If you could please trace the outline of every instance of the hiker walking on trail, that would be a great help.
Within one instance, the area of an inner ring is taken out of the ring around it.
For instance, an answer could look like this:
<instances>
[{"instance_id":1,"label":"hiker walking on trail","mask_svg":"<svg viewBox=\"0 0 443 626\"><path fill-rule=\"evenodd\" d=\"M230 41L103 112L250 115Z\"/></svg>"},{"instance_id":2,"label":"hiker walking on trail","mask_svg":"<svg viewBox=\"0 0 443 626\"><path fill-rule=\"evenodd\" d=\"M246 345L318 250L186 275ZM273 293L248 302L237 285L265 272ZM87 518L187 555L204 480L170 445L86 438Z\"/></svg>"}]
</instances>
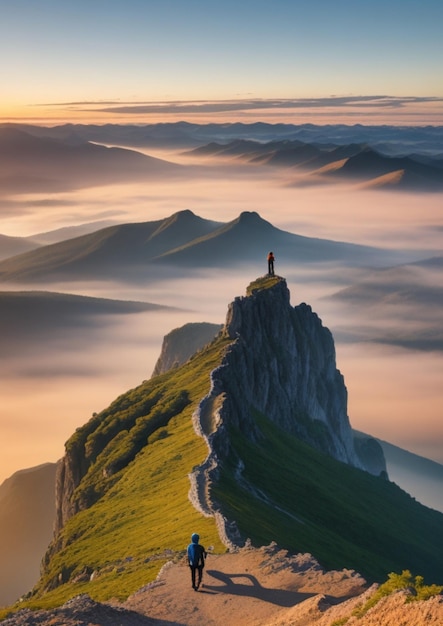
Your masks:
<instances>
[{"instance_id":1,"label":"hiker walking on trail","mask_svg":"<svg viewBox=\"0 0 443 626\"><path fill-rule=\"evenodd\" d=\"M207 553L205 549L199 542L200 537L197 533L193 533L191 537L191 542L187 548L187 557L189 566L191 570L192 588L197 591L201 583L203 570Z\"/></svg>"},{"instance_id":2,"label":"hiker walking on trail","mask_svg":"<svg viewBox=\"0 0 443 626\"><path fill-rule=\"evenodd\" d=\"M272 276L274 276L274 262L275 258L273 253L272 251L270 252L269 253L267 258L268 262L268 274Z\"/></svg>"}]
</instances>

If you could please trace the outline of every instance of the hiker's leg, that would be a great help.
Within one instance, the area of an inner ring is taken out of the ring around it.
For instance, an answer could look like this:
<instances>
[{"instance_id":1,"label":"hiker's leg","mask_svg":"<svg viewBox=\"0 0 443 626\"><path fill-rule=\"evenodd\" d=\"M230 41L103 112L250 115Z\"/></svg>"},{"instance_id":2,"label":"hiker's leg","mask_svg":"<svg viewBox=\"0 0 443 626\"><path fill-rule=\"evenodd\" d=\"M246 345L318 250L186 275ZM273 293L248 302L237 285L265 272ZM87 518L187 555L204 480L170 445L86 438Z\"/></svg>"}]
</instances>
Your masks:
<instances>
[{"instance_id":1,"label":"hiker's leg","mask_svg":"<svg viewBox=\"0 0 443 626\"><path fill-rule=\"evenodd\" d=\"M197 587L199 587L201 583L202 579L202 574L203 568L204 567L200 566L198 568L198 578Z\"/></svg>"}]
</instances>

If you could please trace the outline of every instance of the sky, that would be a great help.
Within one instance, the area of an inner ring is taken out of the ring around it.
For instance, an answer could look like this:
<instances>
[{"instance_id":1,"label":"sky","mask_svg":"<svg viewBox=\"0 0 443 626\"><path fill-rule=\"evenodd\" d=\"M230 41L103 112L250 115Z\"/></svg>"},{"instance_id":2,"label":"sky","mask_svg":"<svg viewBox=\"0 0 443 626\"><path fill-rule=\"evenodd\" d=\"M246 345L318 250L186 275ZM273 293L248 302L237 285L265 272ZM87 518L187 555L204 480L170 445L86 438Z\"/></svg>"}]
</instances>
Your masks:
<instances>
[{"instance_id":1,"label":"sky","mask_svg":"<svg viewBox=\"0 0 443 626\"><path fill-rule=\"evenodd\" d=\"M443 124L443 39L441 35L443 3L438 0L305 0L145 0L0 0L0 82L1 86L0 121L27 121L52 124L59 121L138 122L189 120L265 121L424 124Z\"/></svg>"}]
</instances>

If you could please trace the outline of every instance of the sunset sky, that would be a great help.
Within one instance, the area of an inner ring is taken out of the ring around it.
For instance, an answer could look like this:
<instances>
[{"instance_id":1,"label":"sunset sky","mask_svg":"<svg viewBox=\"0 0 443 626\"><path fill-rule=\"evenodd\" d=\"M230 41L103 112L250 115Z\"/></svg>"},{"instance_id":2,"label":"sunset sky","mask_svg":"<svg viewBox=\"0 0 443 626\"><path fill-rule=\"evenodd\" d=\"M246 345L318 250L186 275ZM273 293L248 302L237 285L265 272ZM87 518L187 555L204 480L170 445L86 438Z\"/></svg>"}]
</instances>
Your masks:
<instances>
[{"instance_id":1,"label":"sunset sky","mask_svg":"<svg viewBox=\"0 0 443 626\"><path fill-rule=\"evenodd\" d=\"M443 20L442 0L262 0L125 0L13 0L0 0L1 16L0 24L1 86L0 121L55 122L59 121L136 122L187 120L265 121L427 124L443 124L443 42L441 31Z\"/></svg>"}]
</instances>

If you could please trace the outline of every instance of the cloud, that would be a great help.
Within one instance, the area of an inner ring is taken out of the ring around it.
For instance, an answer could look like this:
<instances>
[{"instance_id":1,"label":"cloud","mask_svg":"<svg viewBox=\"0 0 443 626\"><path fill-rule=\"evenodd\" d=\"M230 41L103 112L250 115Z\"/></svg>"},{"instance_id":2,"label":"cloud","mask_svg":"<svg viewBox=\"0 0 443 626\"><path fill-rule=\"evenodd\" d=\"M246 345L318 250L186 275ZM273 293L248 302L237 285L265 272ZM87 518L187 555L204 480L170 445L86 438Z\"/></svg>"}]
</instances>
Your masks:
<instances>
[{"instance_id":1,"label":"cloud","mask_svg":"<svg viewBox=\"0 0 443 626\"><path fill-rule=\"evenodd\" d=\"M443 98L430 96L410 96L402 97L383 95L351 96L333 96L317 98L271 99L261 98L251 99L186 101L144 102L99 101L68 102L62 103L48 103L40 106L67 107L85 111L92 111L106 113L133 114L173 114L216 113L239 112L264 110L313 109L333 108L337 109L349 107L384 109L399 109L407 106L428 103L443 103Z\"/></svg>"}]
</instances>

